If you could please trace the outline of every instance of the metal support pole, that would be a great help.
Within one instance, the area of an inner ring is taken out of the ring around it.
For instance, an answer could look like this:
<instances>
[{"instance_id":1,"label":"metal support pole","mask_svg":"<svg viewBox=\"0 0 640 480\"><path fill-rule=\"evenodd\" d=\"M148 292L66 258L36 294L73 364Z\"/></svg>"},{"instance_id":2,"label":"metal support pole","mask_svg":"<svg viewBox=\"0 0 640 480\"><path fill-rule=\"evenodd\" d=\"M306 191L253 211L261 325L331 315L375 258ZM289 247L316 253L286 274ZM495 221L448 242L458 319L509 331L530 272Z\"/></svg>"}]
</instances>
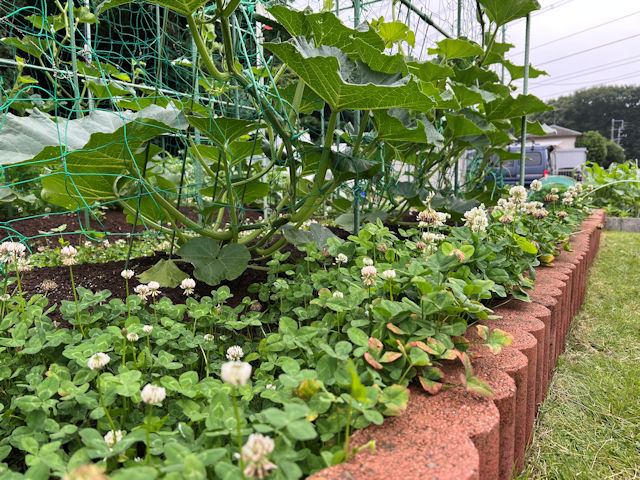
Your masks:
<instances>
[{"instance_id":1,"label":"metal support pole","mask_svg":"<svg viewBox=\"0 0 640 480\"><path fill-rule=\"evenodd\" d=\"M74 93L73 111L76 112L77 117L82 117L82 113L81 108L78 107L80 93L78 77L77 61L75 21L74 14L74 5L73 0L68 0L67 4L69 28L72 72L72 85Z\"/></svg>"},{"instance_id":2,"label":"metal support pole","mask_svg":"<svg viewBox=\"0 0 640 480\"><path fill-rule=\"evenodd\" d=\"M264 39L263 24L256 22L256 68L259 74L261 69L263 68L263 63L264 53L262 45ZM269 199L268 194L263 197L263 217L265 221L270 217ZM262 17L266 16L266 10L263 4L259 0L256 4L256 8L255 13ZM266 158L262 160L262 169L266 168L269 162ZM258 82L262 85L262 75L259 75ZM325 120L322 118L321 123Z\"/></svg>"},{"instance_id":3,"label":"metal support pole","mask_svg":"<svg viewBox=\"0 0 640 480\"><path fill-rule=\"evenodd\" d=\"M91 27L89 23L85 23L84 26L85 43L84 48L84 54L85 60L87 65L91 65L92 61L92 40ZM95 106L93 95L91 90L87 90L88 104L89 110L93 110ZM90 0L85 0L85 5L88 10L90 7Z\"/></svg>"},{"instance_id":4,"label":"metal support pole","mask_svg":"<svg viewBox=\"0 0 640 480\"><path fill-rule=\"evenodd\" d=\"M529 67L530 39L530 14L527 14L526 21L525 46L524 74L523 81L523 94L526 95L528 91ZM525 114L522 118L521 137L520 166L520 185L524 186L525 182L525 169L526 147L527 118Z\"/></svg>"},{"instance_id":5,"label":"metal support pole","mask_svg":"<svg viewBox=\"0 0 640 480\"><path fill-rule=\"evenodd\" d=\"M459 157L454 166L454 195L457 197L459 194ZM462 4L462 0L458 0L457 7L457 25L456 38L460 38L461 34L461 26Z\"/></svg>"},{"instance_id":6,"label":"metal support pole","mask_svg":"<svg viewBox=\"0 0 640 480\"><path fill-rule=\"evenodd\" d=\"M505 72L505 68L504 64L501 64L501 83L504 84ZM502 43L505 43L506 37L506 28L504 25L501 27L502 33Z\"/></svg>"}]
</instances>

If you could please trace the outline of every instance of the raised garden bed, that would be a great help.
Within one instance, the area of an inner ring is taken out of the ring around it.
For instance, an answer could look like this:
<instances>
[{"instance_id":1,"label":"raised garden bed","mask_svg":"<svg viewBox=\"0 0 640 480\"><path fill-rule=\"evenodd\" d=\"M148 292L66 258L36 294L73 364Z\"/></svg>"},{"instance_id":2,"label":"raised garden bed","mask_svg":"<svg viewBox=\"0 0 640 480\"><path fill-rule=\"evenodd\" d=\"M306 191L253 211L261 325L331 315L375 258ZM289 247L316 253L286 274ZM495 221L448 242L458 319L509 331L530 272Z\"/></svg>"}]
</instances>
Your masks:
<instances>
[{"instance_id":1,"label":"raised garden bed","mask_svg":"<svg viewBox=\"0 0 640 480\"><path fill-rule=\"evenodd\" d=\"M564 344L571 320L581 306L584 296L588 270L599 248L600 234L606 215L601 209L582 223L581 230L571 241L572 251L565 251L557 257L552 266L544 266L536 268L536 281L531 303L513 300L494 310L501 318L482 321L485 325L506 330L514 336L514 342L497 355L487 355L484 347L476 349L472 360L474 371L494 389L495 395L492 400L458 389L451 389L431 397L417 388L411 388L408 408L403 415L386 419L384 424L357 431L352 438L354 447L375 440L375 453L361 452L348 462L321 471L309 478L316 480L333 480L353 478L382 479L396 478L401 474L403 479L507 479L522 469L525 449L531 438L535 414L544 396L559 354L564 350ZM465 335L472 341L476 331L473 327ZM454 376L460 373L453 365L447 373Z\"/></svg>"}]
</instances>

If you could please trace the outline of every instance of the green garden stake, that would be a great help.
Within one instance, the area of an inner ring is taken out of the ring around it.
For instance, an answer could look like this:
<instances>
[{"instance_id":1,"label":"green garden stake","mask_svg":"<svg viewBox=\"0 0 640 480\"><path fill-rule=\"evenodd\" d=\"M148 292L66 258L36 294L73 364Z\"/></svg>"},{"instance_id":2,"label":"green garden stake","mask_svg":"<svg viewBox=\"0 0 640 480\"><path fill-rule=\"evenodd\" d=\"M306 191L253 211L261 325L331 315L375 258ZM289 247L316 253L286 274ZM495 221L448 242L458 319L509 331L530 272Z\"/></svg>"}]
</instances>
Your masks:
<instances>
[{"instance_id":1,"label":"green garden stake","mask_svg":"<svg viewBox=\"0 0 640 480\"><path fill-rule=\"evenodd\" d=\"M529 67L530 37L530 16L529 13L526 17L525 50L524 72L523 83L523 95L527 95L528 91ZM521 137L520 166L520 185L525 185L525 171L526 149L527 118L525 114L522 118Z\"/></svg>"}]
</instances>

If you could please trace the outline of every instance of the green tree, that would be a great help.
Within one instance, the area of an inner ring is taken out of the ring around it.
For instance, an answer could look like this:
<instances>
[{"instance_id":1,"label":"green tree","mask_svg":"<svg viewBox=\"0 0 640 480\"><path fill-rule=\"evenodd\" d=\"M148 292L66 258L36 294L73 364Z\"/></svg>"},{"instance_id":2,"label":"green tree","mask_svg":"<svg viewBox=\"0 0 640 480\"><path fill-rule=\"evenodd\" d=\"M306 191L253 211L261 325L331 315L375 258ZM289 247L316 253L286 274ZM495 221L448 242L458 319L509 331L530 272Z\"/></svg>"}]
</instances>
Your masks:
<instances>
[{"instance_id":1,"label":"green tree","mask_svg":"<svg viewBox=\"0 0 640 480\"><path fill-rule=\"evenodd\" d=\"M593 162L605 167L605 165L607 154L607 140L603 135L596 131L587 131L576 140L576 147L585 147L588 149L587 158L588 162Z\"/></svg>"},{"instance_id":2,"label":"green tree","mask_svg":"<svg viewBox=\"0 0 640 480\"><path fill-rule=\"evenodd\" d=\"M605 163L607 163L603 167L607 167L613 163L624 163L626 159L625 150L619 145L612 141L607 141L606 145L607 151Z\"/></svg>"},{"instance_id":3,"label":"green tree","mask_svg":"<svg viewBox=\"0 0 640 480\"><path fill-rule=\"evenodd\" d=\"M537 116L538 120L545 123L554 124L584 132L592 130L600 132L605 138L609 139L611 135L611 127L612 119L624 120L624 128L621 138L621 145L626 153L627 158L635 159L640 158L640 86L603 86L579 90L569 96L564 96L548 102L555 107L555 111L543 113Z\"/></svg>"}]
</instances>

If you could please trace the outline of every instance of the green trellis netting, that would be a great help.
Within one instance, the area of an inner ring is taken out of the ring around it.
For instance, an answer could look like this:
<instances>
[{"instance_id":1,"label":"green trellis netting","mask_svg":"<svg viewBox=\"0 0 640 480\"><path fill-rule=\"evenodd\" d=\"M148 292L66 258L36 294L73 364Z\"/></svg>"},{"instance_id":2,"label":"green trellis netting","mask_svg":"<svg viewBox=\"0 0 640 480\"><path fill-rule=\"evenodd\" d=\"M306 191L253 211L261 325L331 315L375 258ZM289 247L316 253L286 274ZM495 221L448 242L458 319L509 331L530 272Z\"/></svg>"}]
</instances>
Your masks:
<instances>
[{"instance_id":1,"label":"green trellis netting","mask_svg":"<svg viewBox=\"0 0 640 480\"><path fill-rule=\"evenodd\" d=\"M278 193L289 174L276 128L254 92L279 106L277 121L293 131L292 139L310 144L301 154L317 154L311 146L318 143L327 126L322 101L307 88L296 111L292 112L296 88L273 56L262 51L261 44L280 35L269 23L266 8L272 4L243 0L230 20L236 59L251 80L248 85L221 83L199 74L204 66L184 17L170 9L140 1L110 9L96 17L96 4L89 0L6 0L0 6L0 160L1 174L0 203L7 218L0 223L4 239L30 241L20 232L20 221L44 214L77 213L83 233L93 240L109 236L95 211L103 207L124 208L131 223L144 226L143 234L172 236L184 230L221 229L232 222L241 228L277 207L282 215L295 210L316 194L310 182L296 196L296 204L279 206ZM330 7L349 25L395 15L415 32L416 42L407 53L419 58L426 58L426 46L443 37L423 19L432 18L454 37L461 34L478 39L475 2L447 0L421 2L418 8L409 2L399 2L393 11L391 1L347 2L343 0ZM375 178L360 178L359 169L365 166L354 162L354 175L337 189L334 195L357 199L372 187L381 193L395 185L406 171ZM258 184L240 181L221 196L223 178L195 157L207 156L210 166L225 170L225 179L237 179L275 163ZM198 26L208 49L222 53L221 35L213 21ZM194 205L199 215L168 224L162 214L165 200L181 211ZM184 111L210 119L235 119L239 123L204 120L199 129L190 127ZM352 132L360 119L346 114L337 120L337 127ZM319 11L326 3L297 0L289 5ZM26 215L19 215L16 204L37 206ZM229 158L222 158L214 152L222 148L229 150ZM299 175L311 179L316 171L298 171ZM384 166L386 152L376 152ZM141 181L153 173L154 181ZM334 147L340 156L344 145ZM213 10L204 13L212 18Z\"/></svg>"}]
</instances>

